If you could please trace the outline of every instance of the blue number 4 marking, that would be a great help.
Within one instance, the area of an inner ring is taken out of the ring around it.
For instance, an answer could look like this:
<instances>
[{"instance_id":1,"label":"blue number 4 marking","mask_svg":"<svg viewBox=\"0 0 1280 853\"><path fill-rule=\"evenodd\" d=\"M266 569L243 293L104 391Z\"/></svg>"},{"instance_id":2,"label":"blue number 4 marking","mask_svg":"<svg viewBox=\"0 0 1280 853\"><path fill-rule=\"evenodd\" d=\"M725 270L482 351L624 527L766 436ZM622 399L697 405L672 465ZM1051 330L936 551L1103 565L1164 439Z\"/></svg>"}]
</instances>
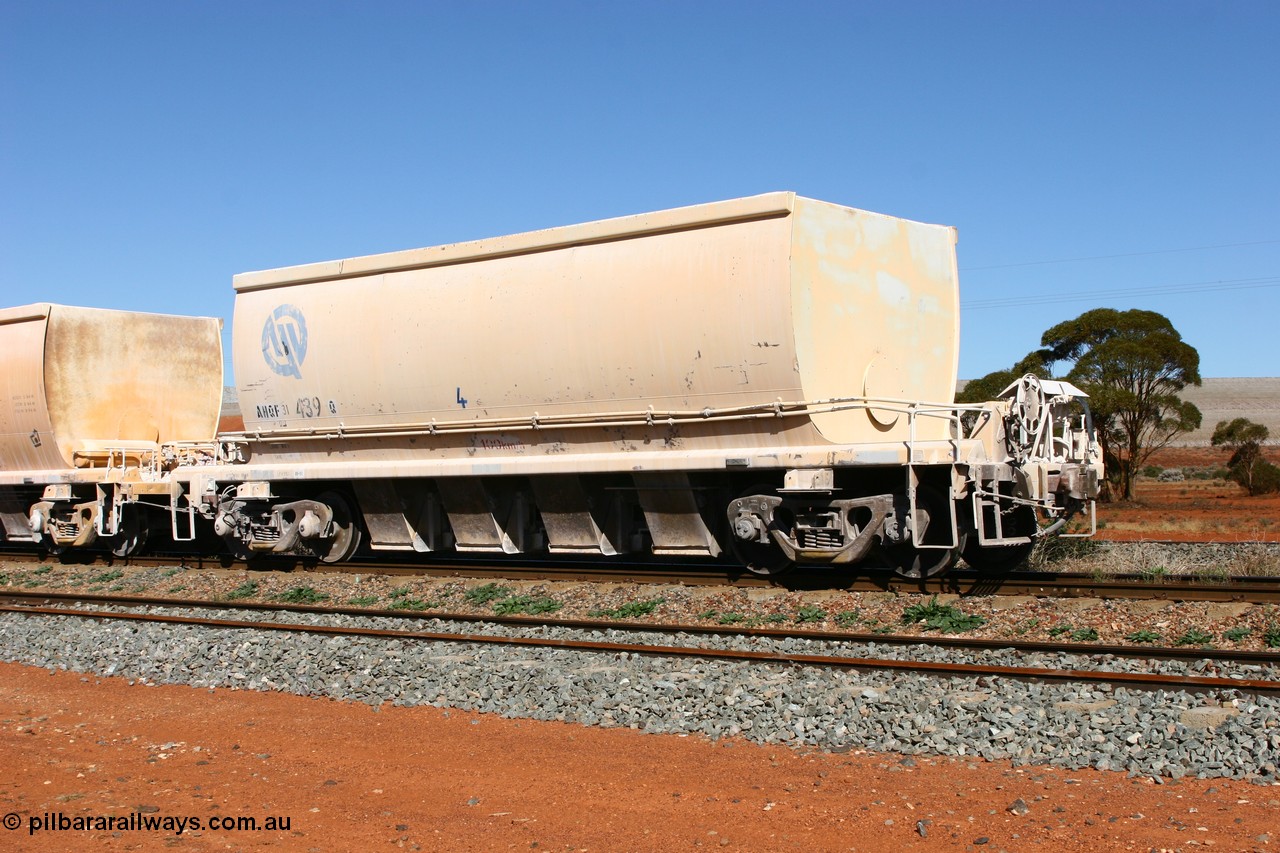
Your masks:
<instances>
[{"instance_id":1,"label":"blue number 4 marking","mask_svg":"<svg viewBox=\"0 0 1280 853\"><path fill-rule=\"evenodd\" d=\"M460 387L457 387L456 392L456 402L461 405L461 407L465 409L467 405L468 400L462 397Z\"/></svg>"}]
</instances>

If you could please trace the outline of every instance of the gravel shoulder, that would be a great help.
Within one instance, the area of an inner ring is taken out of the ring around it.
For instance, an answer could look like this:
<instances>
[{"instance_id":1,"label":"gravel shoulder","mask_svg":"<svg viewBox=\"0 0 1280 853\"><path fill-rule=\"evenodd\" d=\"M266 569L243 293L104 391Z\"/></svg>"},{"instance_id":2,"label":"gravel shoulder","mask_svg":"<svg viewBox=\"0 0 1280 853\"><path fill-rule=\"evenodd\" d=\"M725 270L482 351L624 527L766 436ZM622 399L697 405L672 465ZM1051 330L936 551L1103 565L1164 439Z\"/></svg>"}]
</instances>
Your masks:
<instances>
[{"instance_id":1,"label":"gravel shoulder","mask_svg":"<svg viewBox=\"0 0 1280 853\"><path fill-rule=\"evenodd\" d=\"M1113 772L1011 766L1009 762L796 750L748 743L531 721L427 707L372 706L277 693L168 687L0 663L0 804L21 818L15 848L29 851L274 849L537 850L993 850L1274 850L1280 789L1224 780L1148 780ZM70 816L139 812L150 815L290 817L290 830L282 832L27 833L27 818L60 812Z\"/></svg>"}]
</instances>

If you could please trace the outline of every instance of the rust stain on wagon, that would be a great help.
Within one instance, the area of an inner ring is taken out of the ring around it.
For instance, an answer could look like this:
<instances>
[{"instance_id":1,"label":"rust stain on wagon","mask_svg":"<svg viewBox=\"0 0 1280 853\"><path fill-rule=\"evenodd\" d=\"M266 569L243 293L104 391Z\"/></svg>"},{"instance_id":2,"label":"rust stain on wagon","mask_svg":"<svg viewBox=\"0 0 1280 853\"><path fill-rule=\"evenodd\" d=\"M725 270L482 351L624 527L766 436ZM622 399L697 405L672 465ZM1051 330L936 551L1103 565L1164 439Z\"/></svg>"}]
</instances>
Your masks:
<instances>
[{"instance_id":1,"label":"rust stain on wagon","mask_svg":"<svg viewBox=\"0 0 1280 853\"><path fill-rule=\"evenodd\" d=\"M97 466L111 448L128 448L135 459L169 441L211 441L216 431L222 395L220 320L43 304L0 312L0 338L9 366L0 424L6 459L14 456L14 431L37 432L51 439L8 466L33 470ZM20 321L6 321L23 313L44 315Z\"/></svg>"}]
</instances>

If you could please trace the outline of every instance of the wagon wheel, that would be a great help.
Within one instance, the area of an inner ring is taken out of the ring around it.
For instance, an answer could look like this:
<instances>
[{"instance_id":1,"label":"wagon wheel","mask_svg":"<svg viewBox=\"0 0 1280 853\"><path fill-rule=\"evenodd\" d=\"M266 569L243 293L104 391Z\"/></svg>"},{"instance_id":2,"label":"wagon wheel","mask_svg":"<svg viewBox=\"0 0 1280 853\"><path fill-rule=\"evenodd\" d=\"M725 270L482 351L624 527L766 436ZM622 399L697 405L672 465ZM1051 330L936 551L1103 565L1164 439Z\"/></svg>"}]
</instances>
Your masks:
<instances>
[{"instance_id":1,"label":"wagon wheel","mask_svg":"<svg viewBox=\"0 0 1280 853\"><path fill-rule=\"evenodd\" d=\"M792 569L795 564L776 543L763 544L756 542L745 542L733 537L732 548L734 555L751 574L761 577L775 577Z\"/></svg>"},{"instance_id":2,"label":"wagon wheel","mask_svg":"<svg viewBox=\"0 0 1280 853\"><path fill-rule=\"evenodd\" d=\"M751 574L761 577L777 577L794 567L794 562L771 537L767 543L761 543L757 541L747 541L740 538L731 529L729 536L732 551L735 557ZM775 495L774 487L760 483L743 492L739 497L755 495Z\"/></svg>"},{"instance_id":3,"label":"wagon wheel","mask_svg":"<svg viewBox=\"0 0 1280 853\"><path fill-rule=\"evenodd\" d=\"M923 579L940 575L954 566L959 557L963 542L957 548L917 548L909 540L884 547L882 552L899 576L912 579ZM920 537L925 542L943 529L949 516L946 499L935 489L922 485L917 491L917 510L914 521L924 534Z\"/></svg>"},{"instance_id":4,"label":"wagon wheel","mask_svg":"<svg viewBox=\"0 0 1280 853\"><path fill-rule=\"evenodd\" d=\"M130 505L122 508L122 514L119 532L111 538L109 546L112 554L117 557L127 557L138 553L145 545L148 539L150 526L147 517L135 506Z\"/></svg>"},{"instance_id":5,"label":"wagon wheel","mask_svg":"<svg viewBox=\"0 0 1280 853\"><path fill-rule=\"evenodd\" d=\"M322 493L316 500L329 506L333 513L332 525L334 533L328 539L317 542L316 554L323 563L338 563L348 560L360 546L362 539L360 528L347 498L337 492ZM328 544L327 550L323 547L326 540Z\"/></svg>"}]
</instances>

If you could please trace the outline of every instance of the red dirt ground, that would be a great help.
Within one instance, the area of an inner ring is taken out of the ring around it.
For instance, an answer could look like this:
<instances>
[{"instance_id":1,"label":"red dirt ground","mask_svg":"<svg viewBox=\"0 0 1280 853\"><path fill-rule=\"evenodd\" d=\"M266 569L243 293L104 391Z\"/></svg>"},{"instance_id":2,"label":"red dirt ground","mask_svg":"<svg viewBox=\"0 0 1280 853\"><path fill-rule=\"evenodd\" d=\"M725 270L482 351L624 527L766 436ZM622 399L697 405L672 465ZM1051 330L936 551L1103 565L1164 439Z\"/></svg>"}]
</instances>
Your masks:
<instances>
[{"instance_id":1,"label":"red dirt ground","mask_svg":"<svg viewBox=\"0 0 1280 853\"><path fill-rule=\"evenodd\" d=\"M706 849L771 851L1030 850L1076 851L1217 849L1227 851L1270 850L1279 846L1280 787L1190 778L1158 784L1114 772L1068 771L991 762L886 755L802 753L781 747L526 721L441 709L364 706L276 693L151 686L0 663L0 808L18 829L0 829L8 849L27 851L106 850L247 850L317 851L397 849L436 851L540 850L643 851ZM56 822L59 813L68 821L87 816L140 814L149 818L288 817L288 831L203 830L29 831L33 818Z\"/></svg>"},{"instance_id":2,"label":"red dirt ground","mask_svg":"<svg viewBox=\"0 0 1280 853\"><path fill-rule=\"evenodd\" d=\"M1116 541L1160 540L1177 541L1219 541L1232 542L1255 541L1280 542L1280 495L1250 496L1237 484L1221 481L1189 479L1183 482L1165 483L1143 478L1136 485L1134 502L1101 504L1098 508L1098 539ZM1217 447L1164 448L1149 461L1163 468L1190 467L1205 469L1224 467L1229 454ZM1280 449L1268 448L1267 457L1274 462L1280 459Z\"/></svg>"}]
</instances>

